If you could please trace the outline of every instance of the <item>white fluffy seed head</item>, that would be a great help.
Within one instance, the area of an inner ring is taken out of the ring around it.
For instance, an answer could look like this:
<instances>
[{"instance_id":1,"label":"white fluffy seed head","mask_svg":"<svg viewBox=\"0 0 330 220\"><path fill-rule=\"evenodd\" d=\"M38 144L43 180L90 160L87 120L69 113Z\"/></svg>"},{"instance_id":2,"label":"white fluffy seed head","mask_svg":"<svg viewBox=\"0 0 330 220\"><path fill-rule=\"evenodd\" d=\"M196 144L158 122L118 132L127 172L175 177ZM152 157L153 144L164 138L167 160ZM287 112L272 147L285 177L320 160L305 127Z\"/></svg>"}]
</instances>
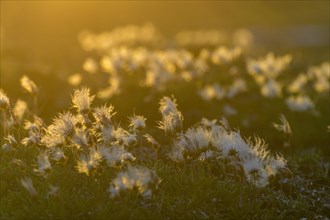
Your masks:
<instances>
[{"instance_id":1,"label":"white fluffy seed head","mask_svg":"<svg viewBox=\"0 0 330 220\"><path fill-rule=\"evenodd\" d=\"M83 88L79 90L75 90L72 99L73 107L75 107L78 111L78 112L83 114L87 113L90 109L91 104L94 98L95 97L90 95L90 90L87 88Z\"/></svg>"},{"instance_id":2,"label":"white fluffy seed head","mask_svg":"<svg viewBox=\"0 0 330 220\"><path fill-rule=\"evenodd\" d=\"M314 104L313 102L308 96L304 95L299 95L297 96L291 96L286 99L286 103L290 110L297 112L309 111L310 110L314 109Z\"/></svg>"},{"instance_id":3,"label":"white fluffy seed head","mask_svg":"<svg viewBox=\"0 0 330 220\"><path fill-rule=\"evenodd\" d=\"M0 109L7 109L10 105L9 99L1 89L0 91Z\"/></svg>"},{"instance_id":4,"label":"white fluffy seed head","mask_svg":"<svg viewBox=\"0 0 330 220\"><path fill-rule=\"evenodd\" d=\"M127 171L121 172L117 175L117 176L112 182L108 190L110 192L110 196L113 198L119 196L120 192L133 190L137 189L139 193L144 196L148 196L149 197L152 192L157 186L160 182L160 180L154 171L150 170L146 168L138 167L132 167L130 166Z\"/></svg>"},{"instance_id":5,"label":"white fluffy seed head","mask_svg":"<svg viewBox=\"0 0 330 220\"><path fill-rule=\"evenodd\" d=\"M36 95L38 92L38 88L34 82L25 75L20 79L21 85L23 88L25 90L32 95Z\"/></svg>"},{"instance_id":6,"label":"white fluffy seed head","mask_svg":"<svg viewBox=\"0 0 330 220\"><path fill-rule=\"evenodd\" d=\"M135 131L139 131L145 128L146 126L146 122L145 124L146 118L143 116L134 116L136 115L129 117L129 123L130 121L129 127L133 129Z\"/></svg>"},{"instance_id":7,"label":"white fluffy seed head","mask_svg":"<svg viewBox=\"0 0 330 220\"><path fill-rule=\"evenodd\" d=\"M163 120L159 122L158 123L158 127L163 130L168 134L172 134L177 132L181 130L182 128L183 117L181 113L182 112L176 111L178 112L172 113L172 112L167 115L163 116Z\"/></svg>"},{"instance_id":8,"label":"white fluffy seed head","mask_svg":"<svg viewBox=\"0 0 330 220\"><path fill-rule=\"evenodd\" d=\"M98 107L94 109L93 114L94 117L96 121L96 123L100 123L104 125L108 125L112 124L112 117L117 113L114 110L114 108L111 104L110 106L104 105L105 106Z\"/></svg>"},{"instance_id":9,"label":"white fluffy seed head","mask_svg":"<svg viewBox=\"0 0 330 220\"><path fill-rule=\"evenodd\" d=\"M168 97L163 97L160 101L160 105L159 110L163 117L164 117L170 114L178 111L177 108L176 100L173 97L172 99Z\"/></svg>"}]
</instances>

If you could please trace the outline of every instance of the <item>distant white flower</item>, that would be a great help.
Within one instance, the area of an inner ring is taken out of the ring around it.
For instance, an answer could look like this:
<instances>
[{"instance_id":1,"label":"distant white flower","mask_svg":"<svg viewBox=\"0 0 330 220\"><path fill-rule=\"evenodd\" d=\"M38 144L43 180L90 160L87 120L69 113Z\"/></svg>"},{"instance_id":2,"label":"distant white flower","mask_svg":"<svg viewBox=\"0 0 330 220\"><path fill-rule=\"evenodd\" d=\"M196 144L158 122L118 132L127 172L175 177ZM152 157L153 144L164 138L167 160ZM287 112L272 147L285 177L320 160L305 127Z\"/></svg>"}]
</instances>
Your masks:
<instances>
[{"instance_id":1,"label":"distant white flower","mask_svg":"<svg viewBox=\"0 0 330 220\"><path fill-rule=\"evenodd\" d=\"M329 92L330 88L330 86L329 79L322 79L324 80L319 80L315 81L314 85L314 89L319 93Z\"/></svg>"},{"instance_id":2,"label":"distant white flower","mask_svg":"<svg viewBox=\"0 0 330 220\"><path fill-rule=\"evenodd\" d=\"M38 195L36 190L33 185L33 183L30 177L25 177L21 179L21 183L24 188L33 196L37 196Z\"/></svg>"},{"instance_id":3,"label":"distant white flower","mask_svg":"<svg viewBox=\"0 0 330 220\"><path fill-rule=\"evenodd\" d=\"M240 56L242 51L241 50L241 49L237 47L233 49L229 49L225 47L218 47L213 53L211 57L212 62L215 64L227 64L232 62Z\"/></svg>"},{"instance_id":4,"label":"distant white flower","mask_svg":"<svg viewBox=\"0 0 330 220\"><path fill-rule=\"evenodd\" d=\"M226 96L229 98L232 98L238 94L247 90L247 86L246 83L243 79L239 78L235 80L232 85L228 88Z\"/></svg>"},{"instance_id":5,"label":"distant white flower","mask_svg":"<svg viewBox=\"0 0 330 220\"><path fill-rule=\"evenodd\" d=\"M208 49L204 48L202 49L201 50L198 56L201 60L208 60L208 59L211 55L211 53Z\"/></svg>"},{"instance_id":6,"label":"distant white flower","mask_svg":"<svg viewBox=\"0 0 330 220\"><path fill-rule=\"evenodd\" d=\"M314 109L314 104L311 99L307 96L303 95L299 95L297 96L291 96L286 99L286 103L290 110L299 112L304 111L306 111Z\"/></svg>"},{"instance_id":7,"label":"distant white flower","mask_svg":"<svg viewBox=\"0 0 330 220\"><path fill-rule=\"evenodd\" d=\"M94 98L94 96L90 96L90 90L86 88L82 88L81 90L75 90L72 99L73 106L81 113L85 113L89 111L90 107L91 104Z\"/></svg>"},{"instance_id":8,"label":"distant white flower","mask_svg":"<svg viewBox=\"0 0 330 220\"><path fill-rule=\"evenodd\" d=\"M112 74L117 73L118 69L117 71L118 65L115 65L119 63L118 60L119 59L114 59L114 58L113 54L111 57L106 55L101 58L100 63L102 68L105 72L110 73Z\"/></svg>"},{"instance_id":9,"label":"distant white flower","mask_svg":"<svg viewBox=\"0 0 330 220\"><path fill-rule=\"evenodd\" d=\"M288 90L291 93L299 93L303 91L305 85L307 84L308 80L308 76L305 74L299 74L297 78L290 84L289 83Z\"/></svg>"},{"instance_id":10,"label":"distant white flower","mask_svg":"<svg viewBox=\"0 0 330 220\"><path fill-rule=\"evenodd\" d=\"M275 79L286 69L287 69L292 60L292 56L291 55L287 55L276 57L275 57L273 53L269 53L265 56L255 60L253 59L249 59L247 63L247 69L249 73L250 74L254 77L262 76L269 79L270 78Z\"/></svg>"},{"instance_id":11,"label":"distant white flower","mask_svg":"<svg viewBox=\"0 0 330 220\"><path fill-rule=\"evenodd\" d=\"M26 102L19 99L18 99L14 107L13 112L13 113L17 120L22 121L23 118L25 113L26 112L28 107L27 108L27 104Z\"/></svg>"},{"instance_id":12,"label":"distant white flower","mask_svg":"<svg viewBox=\"0 0 330 220\"><path fill-rule=\"evenodd\" d=\"M81 74L77 73L74 74L69 76L67 80L68 83L73 86L79 86L81 84L82 80L82 78Z\"/></svg>"},{"instance_id":13,"label":"distant white flower","mask_svg":"<svg viewBox=\"0 0 330 220\"><path fill-rule=\"evenodd\" d=\"M322 65L312 67L309 69L307 74L313 82L313 86L316 92L321 93L329 92L330 88L330 81L329 83L330 77L330 64L329 62L325 62L321 64Z\"/></svg>"},{"instance_id":14,"label":"distant white flower","mask_svg":"<svg viewBox=\"0 0 330 220\"><path fill-rule=\"evenodd\" d=\"M96 61L91 58L87 58L84 63L83 65L83 69L87 72L93 74L97 72L98 70L98 63L97 65Z\"/></svg>"},{"instance_id":15,"label":"distant white flower","mask_svg":"<svg viewBox=\"0 0 330 220\"><path fill-rule=\"evenodd\" d=\"M25 75L20 79L21 85L23 88L24 89L29 93L33 95L36 95L38 93L38 89L35 83L31 80Z\"/></svg>"},{"instance_id":16,"label":"distant white flower","mask_svg":"<svg viewBox=\"0 0 330 220\"><path fill-rule=\"evenodd\" d=\"M210 100L215 99L220 100L224 98L226 94L226 90L222 88L219 84L215 83L211 85L206 85L204 88L199 91L199 95L205 100L208 101L212 101Z\"/></svg>"},{"instance_id":17,"label":"distant white flower","mask_svg":"<svg viewBox=\"0 0 330 220\"><path fill-rule=\"evenodd\" d=\"M261 93L264 97L271 98L277 97L281 96L281 90L282 88L280 84L274 80L273 79L269 79L266 83L262 85L261 89Z\"/></svg>"}]
</instances>

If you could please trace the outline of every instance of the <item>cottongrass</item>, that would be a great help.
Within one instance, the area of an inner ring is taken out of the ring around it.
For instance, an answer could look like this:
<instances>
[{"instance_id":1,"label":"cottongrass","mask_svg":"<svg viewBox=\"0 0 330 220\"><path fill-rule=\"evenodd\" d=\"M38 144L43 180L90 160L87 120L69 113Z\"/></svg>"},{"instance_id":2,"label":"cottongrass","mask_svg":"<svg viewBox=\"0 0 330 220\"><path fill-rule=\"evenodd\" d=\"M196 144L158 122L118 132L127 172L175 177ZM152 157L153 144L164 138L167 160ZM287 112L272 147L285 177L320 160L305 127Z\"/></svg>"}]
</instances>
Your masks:
<instances>
[{"instance_id":1,"label":"cottongrass","mask_svg":"<svg viewBox=\"0 0 330 220\"><path fill-rule=\"evenodd\" d=\"M5 93L1 90L0 91L0 109L5 110L3 109L7 109L10 105L10 103L9 99Z\"/></svg>"},{"instance_id":2,"label":"cottongrass","mask_svg":"<svg viewBox=\"0 0 330 220\"><path fill-rule=\"evenodd\" d=\"M161 149L161 156L165 156L165 160L169 159L176 163L188 163L192 161L204 163L210 161L233 167L230 172L235 172L257 187L263 187L268 184L270 176L276 175L279 169L284 168L286 163L283 157L278 156L274 157L270 154L264 141L258 138L253 141L244 139L238 131L231 131L227 120L209 120L204 118L196 125L183 130L183 115L179 110L175 98L163 97L159 103L159 111L163 119L158 123L158 127L162 129L166 135L169 146L165 147L152 136L144 131L146 127L146 118L141 115L134 115L129 117L128 130L115 124L113 118L116 113L112 105L93 108L91 104L93 97L89 93L89 89L76 90L72 98L73 106L78 109L77 113L66 112L55 117L51 125L46 127L40 118L35 117L33 121L26 121L25 127L29 132L29 136L23 139L23 145L33 144L46 147L40 151L37 161L37 172L45 176L52 168L51 159L55 163L74 159L76 172L91 176L98 172L99 168L103 166L103 160L111 168L120 172L112 182L109 191L112 198L120 196L122 192L136 190L145 197L149 199L159 183L159 179L153 170L135 166L142 161L153 160L152 151L158 156L158 150ZM63 153L65 148L70 149L72 155ZM148 152L148 147L150 149L145 160L142 152ZM86 118L90 120L91 126L85 124ZM119 171L124 168L127 171ZM28 180L26 185L30 184Z\"/></svg>"},{"instance_id":3,"label":"cottongrass","mask_svg":"<svg viewBox=\"0 0 330 220\"><path fill-rule=\"evenodd\" d=\"M223 64L228 64L232 62L240 57L242 52L240 48L237 47L232 49L229 49L225 47L220 47L216 49L211 56L211 59L213 63L218 65Z\"/></svg>"},{"instance_id":4,"label":"cottongrass","mask_svg":"<svg viewBox=\"0 0 330 220\"><path fill-rule=\"evenodd\" d=\"M91 171L96 169L99 165L101 161L102 156L98 150L94 148L93 148L86 154L81 154L79 159L77 162L76 168L79 173L84 173L88 176L89 176Z\"/></svg>"},{"instance_id":5,"label":"cottongrass","mask_svg":"<svg viewBox=\"0 0 330 220\"><path fill-rule=\"evenodd\" d=\"M15 104L14 108L13 109L13 113L15 117L18 121L22 121L22 120L24 117L24 115L27 111L28 110L28 106L26 102L22 100L18 99Z\"/></svg>"},{"instance_id":6,"label":"cottongrass","mask_svg":"<svg viewBox=\"0 0 330 220\"><path fill-rule=\"evenodd\" d=\"M183 116L182 116L181 112L176 112L172 113L172 112L165 116L164 116L162 121L158 122L158 128L165 131L167 134L171 134L176 133L180 131L182 127Z\"/></svg>"},{"instance_id":7,"label":"cottongrass","mask_svg":"<svg viewBox=\"0 0 330 220\"><path fill-rule=\"evenodd\" d=\"M276 79L283 71L287 69L292 60L292 56L287 54L287 55L275 57L276 56L272 53L268 53L265 57L261 57L258 59L249 59L247 62L247 69L250 74L255 78L257 82L262 83L267 79L271 78Z\"/></svg>"},{"instance_id":8,"label":"cottongrass","mask_svg":"<svg viewBox=\"0 0 330 220\"><path fill-rule=\"evenodd\" d=\"M101 146L99 149L101 155L106 159L107 163L110 167L115 166L117 166L125 164L127 162L132 162L136 159L132 154L128 152L121 146L111 146L109 147Z\"/></svg>"},{"instance_id":9,"label":"cottongrass","mask_svg":"<svg viewBox=\"0 0 330 220\"><path fill-rule=\"evenodd\" d=\"M20 79L21 85L25 90L26 91L32 95L37 95L38 93L38 88L34 82L29 78L25 75Z\"/></svg>"},{"instance_id":10,"label":"cottongrass","mask_svg":"<svg viewBox=\"0 0 330 220\"><path fill-rule=\"evenodd\" d=\"M141 195L145 197L150 198L152 195L153 190L155 190L160 182L160 180L154 171L152 171L146 168L140 167L134 167L130 166L127 170L128 171L120 172L117 176L112 182L108 190L112 198L119 196L121 192L130 191L136 189Z\"/></svg>"},{"instance_id":11,"label":"cottongrass","mask_svg":"<svg viewBox=\"0 0 330 220\"><path fill-rule=\"evenodd\" d=\"M162 115L162 121L158 121L158 128L162 129L163 130L168 134L173 134L179 132L182 128L183 117L181 112L179 110L178 112L176 101L174 97L172 99L168 97L164 97L159 101L160 105L159 110Z\"/></svg>"},{"instance_id":12,"label":"cottongrass","mask_svg":"<svg viewBox=\"0 0 330 220\"><path fill-rule=\"evenodd\" d=\"M280 120L281 124L279 124L273 123L273 125L275 129L282 132L287 135L292 135L292 132L291 127L288 121L284 115L282 113L280 116Z\"/></svg>"},{"instance_id":13,"label":"cottongrass","mask_svg":"<svg viewBox=\"0 0 330 220\"><path fill-rule=\"evenodd\" d=\"M276 97L280 97L282 93L282 85L274 80L275 79L268 79L266 83L261 86L261 94L265 97L272 98Z\"/></svg>"},{"instance_id":14,"label":"cottongrass","mask_svg":"<svg viewBox=\"0 0 330 220\"><path fill-rule=\"evenodd\" d=\"M83 88L80 90L75 90L72 100L73 106L77 109L79 113L86 113L90 110L90 106L94 98L94 96L90 96L90 90L87 88Z\"/></svg>"},{"instance_id":15,"label":"cottongrass","mask_svg":"<svg viewBox=\"0 0 330 220\"><path fill-rule=\"evenodd\" d=\"M108 106L106 105L104 105L100 107L96 107L93 112L93 115L96 121L96 123L99 123L103 125L107 125L112 124L112 117L117 113L114 111L114 107L112 105Z\"/></svg>"},{"instance_id":16,"label":"cottongrass","mask_svg":"<svg viewBox=\"0 0 330 220\"><path fill-rule=\"evenodd\" d=\"M138 116L134 115L130 117L129 118L129 123L130 121L129 127L135 131L139 131L145 128L146 126L146 122L145 124L146 118L143 116Z\"/></svg>"},{"instance_id":17,"label":"cottongrass","mask_svg":"<svg viewBox=\"0 0 330 220\"><path fill-rule=\"evenodd\" d=\"M256 137L254 142L249 139L246 141L242 138L239 132L227 130L229 128L225 128L217 123L217 120L210 121L206 119L202 119L201 123L194 128L190 128L186 131L178 135L177 138L172 145L172 148L168 155L170 159L177 163L182 163L187 160L208 161L206 160L221 161L229 161L229 164L235 164L237 175L239 170L243 170L247 181L258 187L264 187L268 184L270 176L276 175L277 171L285 166L286 162L283 157L277 156L275 157L271 156L266 144L262 139Z\"/></svg>"}]
</instances>

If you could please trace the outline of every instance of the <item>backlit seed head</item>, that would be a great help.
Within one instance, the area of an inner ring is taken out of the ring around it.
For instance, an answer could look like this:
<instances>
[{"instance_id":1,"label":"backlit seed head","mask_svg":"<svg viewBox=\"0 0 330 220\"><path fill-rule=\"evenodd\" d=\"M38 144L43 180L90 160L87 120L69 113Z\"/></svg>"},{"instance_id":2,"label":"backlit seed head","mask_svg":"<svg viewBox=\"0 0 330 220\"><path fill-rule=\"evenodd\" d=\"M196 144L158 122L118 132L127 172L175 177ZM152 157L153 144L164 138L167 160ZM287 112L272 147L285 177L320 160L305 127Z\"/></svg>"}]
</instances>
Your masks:
<instances>
[{"instance_id":1,"label":"backlit seed head","mask_svg":"<svg viewBox=\"0 0 330 220\"><path fill-rule=\"evenodd\" d=\"M83 88L79 90L75 90L72 99L73 106L77 109L79 113L85 114L90 110L90 106L94 98L94 96L90 96L90 90L87 88Z\"/></svg>"},{"instance_id":2,"label":"backlit seed head","mask_svg":"<svg viewBox=\"0 0 330 220\"><path fill-rule=\"evenodd\" d=\"M7 109L10 105L9 98L6 96L2 90L0 90L0 109Z\"/></svg>"},{"instance_id":3,"label":"backlit seed head","mask_svg":"<svg viewBox=\"0 0 330 220\"><path fill-rule=\"evenodd\" d=\"M21 85L23 88L25 90L32 95L36 95L38 92L38 88L34 82L25 75L20 79Z\"/></svg>"}]
</instances>

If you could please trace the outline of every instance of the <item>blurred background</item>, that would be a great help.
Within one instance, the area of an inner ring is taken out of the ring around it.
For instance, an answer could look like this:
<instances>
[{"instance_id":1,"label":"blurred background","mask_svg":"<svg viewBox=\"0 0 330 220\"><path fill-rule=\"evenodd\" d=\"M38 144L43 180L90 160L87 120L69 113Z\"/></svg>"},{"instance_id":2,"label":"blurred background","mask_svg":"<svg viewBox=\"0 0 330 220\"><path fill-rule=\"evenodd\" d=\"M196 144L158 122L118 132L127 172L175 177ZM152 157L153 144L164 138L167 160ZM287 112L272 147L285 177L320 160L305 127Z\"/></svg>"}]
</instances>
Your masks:
<instances>
[{"instance_id":1,"label":"blurred background","mask_svg":"<svg viewBox=\"0 0 330 220\"><path fill-rule=\"evenodd\" d=\"M10 80L14 77L4 76L4 68L12 74L23 70L19 67L26 61L30 66L36 62L43 65L46 70L50 68L55 69L59 68L64 70L79 59L80 49L77 38L79 32L86 29L96 32L110 30L118 26L132 24L141 25L151 21L166 37L173 37L175 33L181 30L208 29L231 30L239 28L247 28L255 34L258 42L264 47L265 51L277 49L298 48L322 47L326 49L329 45L329 1L197 1L186 1L182 2L168 1L91 1L1 1L1 68L2 80ZM13 63L12 59L19 62L19 65Z\"/></svg>"},{"instance_id":2,"label":"blurred background","mask_svg":"<svg viewBox=\"0 0 330 220\"><path fill-rule=\"evenodd\" d=\"M255 45L247 56L260 57L271 51L280 54L291 53L299 66L293 67L295 75L305 70L312 65L318 65L322 62L329 60L329 21L330 1L180 1L85 1L1 1L1 24L1 53L0 80L1 86L11 98L15 100L19 97L26 96L20 87L19 82L20 77L24 74L28 75L40 88L40 102L42 106L41 116L49 118L66 108L70 103L70 95L74 89L67 84L67 76L77 72L82 72L82 64L88 55L81 47L78 40L79 33L85 29L97 33L111 30L119 26L133 25L143 25L151 22L169 42L174 41L176 33L183 30L203 30L210 29L224 31L229 33L241 28L246 28L253 34ZM125 100L116 99L111 101L123 115L131 113L140 100L129 103ZM151 112L158 107L156 101L152 108ZM191 105L186 104L183 108L190 109ZM205 104L204 108L208 111L209 107ZM220 113L214 111L214 115Z\"/></svg>"},{"instance_id":3,"label":"blurred background","mask_svg":"<svg viewBox=\"0 0 330 220\"><path fill-rule=\"evenodd\" d=\"M143 24L150 21L166 35L170 36L183 29L234 29L243 27L260 30L269 31L273 34L278 35L289 34L289 29L309 28L317 34L322 33L322 27L329 33L329 1L298 1L186 1L182 2L168 1L113 1L109 2L105 1L1 1L1 23L2 31L6 38L4 44L14 43L20 45L28 45L35 56L41 55L54 56L59 53L66 52L77 45L76 36L83 29L89 29L97 32L111 29L115 27L130 24ZM316 36L318 39L310 39L310 42L324 43L322 36ZM309 33L311 38L316 37ZM290 36L294 38L299 36Z\"/></svg>"}]
</instances>

